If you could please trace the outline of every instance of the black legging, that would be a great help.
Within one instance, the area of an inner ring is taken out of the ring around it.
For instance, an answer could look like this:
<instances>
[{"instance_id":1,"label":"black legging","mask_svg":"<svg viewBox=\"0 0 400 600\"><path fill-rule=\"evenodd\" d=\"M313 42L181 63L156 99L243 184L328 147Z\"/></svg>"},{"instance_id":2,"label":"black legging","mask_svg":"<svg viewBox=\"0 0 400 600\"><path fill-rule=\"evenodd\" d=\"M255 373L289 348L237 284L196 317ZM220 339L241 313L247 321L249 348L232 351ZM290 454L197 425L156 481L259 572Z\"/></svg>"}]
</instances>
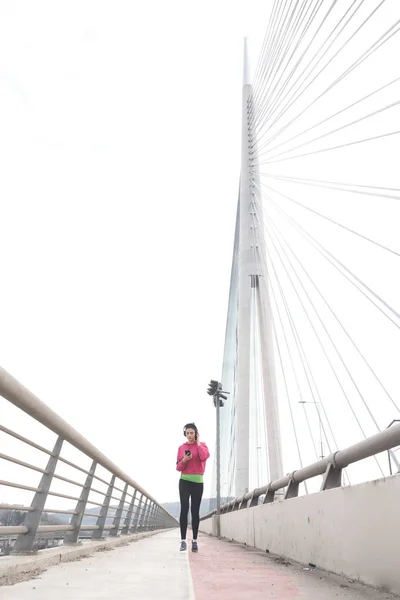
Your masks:
<instances>
[{"instance_id":1,"label":"black legging","mask_svg":"<svg viewBox=\"0 0 400 600\"><path fill-rule=\"evenodd\" d=\"M189 499L191 497L191 510L192 520L193 540L197 539L199 524L199 513L201 501L203 493L203 483L198 483L180 479L179 482L179 490L181 506L180 521L181 539L185 541L188 521Z\"/></svg>"}]
</instances>

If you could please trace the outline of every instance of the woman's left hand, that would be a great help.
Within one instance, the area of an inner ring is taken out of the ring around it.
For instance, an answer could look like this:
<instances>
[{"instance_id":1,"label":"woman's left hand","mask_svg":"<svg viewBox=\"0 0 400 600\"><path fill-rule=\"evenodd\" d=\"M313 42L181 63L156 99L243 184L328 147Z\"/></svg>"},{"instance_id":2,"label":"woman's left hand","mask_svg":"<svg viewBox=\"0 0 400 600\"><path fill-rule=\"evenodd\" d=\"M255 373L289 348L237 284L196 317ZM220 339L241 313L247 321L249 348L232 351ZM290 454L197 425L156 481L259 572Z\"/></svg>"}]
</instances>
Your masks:
<instances>
[{"instance_id":1,"label":"woman's left hand","mask_svg":"<svg viewBox=\"0 0 400 600\"><path fill-rule=\"evenodd\" d=\"M200 445L200 435L198 431L197 433L197 438L196 442L197 440L197 445Z\"/></svg>"}]
</instances>

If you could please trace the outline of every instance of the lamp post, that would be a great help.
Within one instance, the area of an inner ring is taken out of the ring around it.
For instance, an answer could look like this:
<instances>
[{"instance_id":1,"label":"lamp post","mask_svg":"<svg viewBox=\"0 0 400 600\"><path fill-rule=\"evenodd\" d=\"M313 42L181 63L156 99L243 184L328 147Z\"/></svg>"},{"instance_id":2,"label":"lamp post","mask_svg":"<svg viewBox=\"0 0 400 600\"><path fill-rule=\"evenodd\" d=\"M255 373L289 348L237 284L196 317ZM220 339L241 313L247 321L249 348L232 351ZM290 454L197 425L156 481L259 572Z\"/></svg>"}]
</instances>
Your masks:
<instances>
[{"instance_id":1,"label":"lamp post","mask_svg":"<svg viewBox=\"0 0 400 600\"><path fill-rule=\"evenodd\" d=\"M221 504L220 468L220 407L224 407L224 401L228 399L226 394L230 393L222 391L222 384L216 380L210 380L207 392L208 395L213 396L213 402L216 409L216 492L217 496L216 500L217 504L217 535L220 536L220 528L219 519Z\"/></svg>"}]
</instances>

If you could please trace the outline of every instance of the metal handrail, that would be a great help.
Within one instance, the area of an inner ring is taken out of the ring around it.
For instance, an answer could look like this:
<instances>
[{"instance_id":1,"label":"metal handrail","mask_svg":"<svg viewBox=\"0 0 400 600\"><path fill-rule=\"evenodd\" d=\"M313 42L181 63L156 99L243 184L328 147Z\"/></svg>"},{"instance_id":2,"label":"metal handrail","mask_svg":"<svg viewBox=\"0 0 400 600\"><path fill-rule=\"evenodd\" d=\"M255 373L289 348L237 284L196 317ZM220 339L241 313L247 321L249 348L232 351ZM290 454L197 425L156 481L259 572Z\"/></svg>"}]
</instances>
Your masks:
<instances>
[{"instance_id":1,"label":"metal handrail","mask_svg":"<svg viewBox=\"0 0 400 600\"><path fill-rule=\"evenodd\" d=\"M128 483L157 505L159 503L135 481L125 473L106 456L49 407L38 398L2 368L0 366L0 395L55 433L101 465L120 479Z\"/></svg>"},{"instance_id":2,"label":"metal handrail","mask_svg":"<svg viewBox=\"0 0 400 600\"><path fill-rule=\"evenodd\" d=\"M0 367L0 395L59 436L53 450L49 450L5 427L0 425L1 431L45 453L49 457L47 467L43 469L5 454L0 454L0 458L43 474L38 488L0 479L0 485L22 489L34 492L34 497L30 507L18 505L0 504L0 509L17 510L26 513L24 522L20 526L8 525L0 526L0 536L18 535L14 552L28 552L33 549L36 535L46 533L65 532L65 543L77 543L81 531L93 531L93 538L98 539L102 537L104 531L109 531L109 535L116 536L121 530L122 534L150 529L170 528L178 525L176 519L157 502L152 496L51 409ZM93 460L91 469L87 470L59 455L65 440ZM81 483L54 473L59 461L87 474L86 482ZM44 509L46 499L50 496L73 500L77 503L75 510L56 510ZM56 492L49 488L54 478L82 488L79 497ZM71 515L71 523L60 525L41 525L41 518L44 512L49 513L53 512ZM99 464L111 474L111 480L107 481L94 473ZM107 492L101 492L92 487L93 480L100 481L107 486ZM96 525L82 525L83 516L90 516L96 518ZM99 513L95 514L85 512L87 505L100 506ZM90 491L99 494L103 497L102 503L89 499ZM113 499L119 503L113 515L107 516ZM126 484L124 490L116 486L117 478ZM120 497L115 495L116 491L121 492ZM105 524L112 519L113 524ZM129 492L129 487L133 488L133 492Z\"/></svg>"},{"instance_id":3,"label":"metal handrail","mask_svg":"<svg viewBox=\"0 0 400 600\"><path fill-rule=\"evenodd\" d=\"M2 459L24 467L38 472L45 473L45 470L38 467L29 463L24 462L5 454L0 453L0 459Z\"/></svg>"},{"instance_id":4,"label":"metal handrail","mask_svg":"<svg viewBox=\"0 0 400 600\"><path fill-rule=\"evenodd\" d=\"M26 438L7 428L1 425L0 426L0 431L1 431L21 441L26 444L31 446L49 455L51 455L51 451L37 444ZM1 393L0 391L0 395L2 395ZM1 371L1 366L0 369Z\"/></svg>"},{"instance_id":5,"label":"metal handrail","mask_svg":"<svg viewBox=\"0 0 400 600\"><path fill-rule=\"evenodd\" d=\"M258 504L259 497L265 495L263 504L273 502L277 491L286 488L284 500L298 496L299 484L318 475L324 475L320 491L342 486L342 469L350 465L400 445L400 424L393 426L347 448L336 452L321 460L291 473L260 488L255 489L221 506L221 514L234 510L253 507ZM201 517L201 521L207 519L217 514L217 508Z\"/></svg>"}]
</instances>

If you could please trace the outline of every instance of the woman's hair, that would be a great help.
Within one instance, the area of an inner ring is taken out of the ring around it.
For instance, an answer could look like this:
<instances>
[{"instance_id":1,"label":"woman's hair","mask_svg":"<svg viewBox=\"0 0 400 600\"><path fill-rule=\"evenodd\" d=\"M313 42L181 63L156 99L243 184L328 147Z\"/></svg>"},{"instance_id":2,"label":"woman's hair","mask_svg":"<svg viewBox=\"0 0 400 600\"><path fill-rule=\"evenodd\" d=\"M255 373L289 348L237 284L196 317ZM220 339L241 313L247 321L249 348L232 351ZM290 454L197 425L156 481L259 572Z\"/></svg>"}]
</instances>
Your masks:
<instances>
[{"instance_id":1,"label":"woman's hair","mask_svg":"<svg viewBox=\"0 0 400 600\"><path fill-rule=\"evenodd\" d=\"M195 432L196 433L198 432L197 425L196 427L195 423L189 423L185 425L183 429L183 435L186 436L186 430L189 429L193 429Z\"/></svg>"}]
</instances>

